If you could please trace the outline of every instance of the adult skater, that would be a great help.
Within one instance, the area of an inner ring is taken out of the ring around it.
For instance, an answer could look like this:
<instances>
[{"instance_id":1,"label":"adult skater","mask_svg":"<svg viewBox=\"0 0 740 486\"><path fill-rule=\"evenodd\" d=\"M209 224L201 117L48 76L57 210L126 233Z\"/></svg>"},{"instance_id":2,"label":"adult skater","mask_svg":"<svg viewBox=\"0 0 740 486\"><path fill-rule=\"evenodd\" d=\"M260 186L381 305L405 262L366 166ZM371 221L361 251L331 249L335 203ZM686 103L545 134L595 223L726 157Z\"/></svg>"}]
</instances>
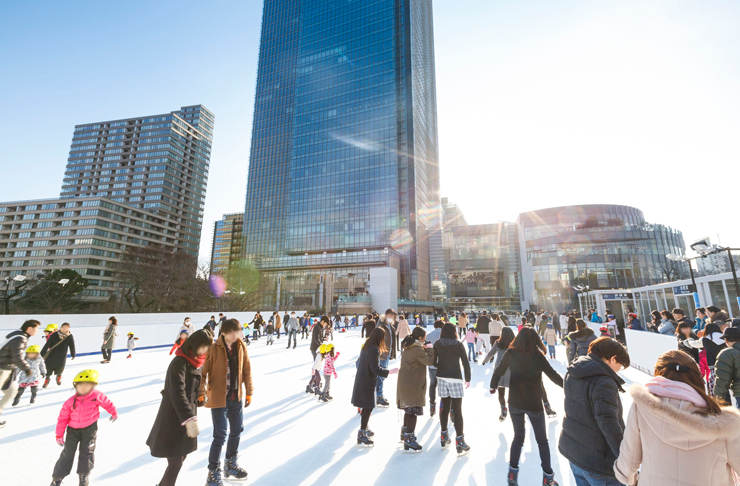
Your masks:
<instances>
[{"instance_id":1,"label":"adult skater","mask_svg":"<svg viewBox=\"0 0 740 486\"><path fill-rule=\"evenodd\" d=\"M227 446L223 472L227 480L231 475L236 479L245 479L248 473L238 465L237 458L240 436L243 430L243 408L250 406L253 389L250 364L246 345L240 338L241 325L237 319L228 319L221 326L221 335L211 346L202 370L199 401L205 401L205 406L211 410L213 425L213 438L209 455L207 486L222 486L220 462L221 451L225 442ZM230 429L227 442L227 428ZM245 401L242 408L242 397Z\"/></svg>"},{"instance_id":2,"label":"adult skater","mask_svg":"<svg viewBox=\"0 0 740 486\"><path fill-rule=\"evenodd\" d=\"M368 428L370 415L376 404L375 390L378 377L385 377L398 373L398 368L388 370L380 367L379 362L381 354L389 352L386 346L385 330L380 327L376 327L363 345L359 356L351 403L361 411L361 424L357 439L357 444L373 445L371 438L374 434Z\"/></svg>"},{"instance_id":3,"label":"adult skater","mask_svg":"<svg viewBox=\"0 0 740 486\"><path fill-rule=\"evenodd\" d=\"M284 315L283 316L280 326L277 327L277 337L279 340L280 336L280 328L283 328L287 326L287 323L290 317L287 310L286 310ZM287 337L287 328L285 332L285 333Z\"/></svg>"},{"instance_id":4,"label":"adult skater","mask_svg":"<svg viewBox=\"0 0 740 486\"><path fill-rule=\"evenodd\" d=\"M40 326L40 322L36 320L28 320L23 323L20 330L14 331L10 333L6 336L4 341L0 343L0 389L2 389L2 397L0 397L0 415L6 406L15 396L17 392L18 384L15 378L15 370L19 369L30 375L32 371L30 364L26 361L25 352L28 343L28 339L36 334ZM0 429L6 425L6 421L0 421Z\"/></svg>"},{"instance_id":5,"label":"adult skater","mask_svg":"<svg viewBox=\"0 0 740 486\"><path fill-rule=\"evenodd\" d=\"M561 454L570 461L572 471L578 485L618 486L622 484L615 478L614 467L625 428L622 403L619 395L625 382L616 374L623 368L629 368L630 358L625 348L615 339L608 337L600 337L591 343L588 355L574 360L569 366L564 380L565 412L558 448Z\"/></svg>"},{"instance_id":6,"label":"adult skater","mask_svg":"<svg viewBox=\"0 0 740 486\"><path fill-rule=\"evenodd\" d=\"M491 321L489 325L490 343L492 348L494 343L498 340L501 335L501 332L505 324L498 313L493 313L491 317Z\"/></svg>"},{"instance_id":7,"label":"adult skater","mask_svg":"<svg viewBox=\"0 0 740 486\"><path fill-rule=\"evenodd\" d=\"M484 348L487 352L490 348L490 326L491 320L486 310L484 310L481 316L477 319L476 324L476 330L478 341L476 348L476 352L481 352L481 348Z\"/></svg>"},{"instance_id":8,"label":"adult skater","mask_svg":"<svg viewBox=\"0 0 740 486\"><path fill-rule=\"evenodd\" d=\"M436 400L437 380L436 375L437 369L433 364L428 367L429 373L429 388L430 410L430 416L434 417L436 410ZM432 346L441 338L441 330L444 325L443 321L438 319L434 323L433 327L434 327L433 331L427 334L427 340Z\"/></svg>"},{"instance_id":9,"label":"adult skater","mask_svg":"<svg viewBox=\"0 0 740 486\"><path fill-rule=\"evenodd\" d=\"M456 325L460 340L464 338L466 334L469 321L466 312L461 312Z\"/></svg>"},{"instance_id":10,"label":"adult skater","mask_svg":"<svg viewBox=\"0 0 740 486\"><path fill-rule=\"evenodd\" d=\"M418 416L423 414L426 403L426 370L434 361L434 352L431 344L425 345L426 331L423 327L415 327L411 334L404 338L401 345L403 351L397 385L397 407L404 411L404 424L402 428L401 435L404 445L404 450L421 451L422 447L417 441L414 433Z\"/></svg>"},{"instance_id":11,"label":"adult skater","mask_svg":"<svg viewBox=\"0 0 740 486\"><path fill-rule=\"evenodd\" d=\"M197 449L197 436L199 432L197 417L198 396L201 379L201 369L206 359L206 355L213 342L212 334L206 330L199 330L190 335L178 349L167 370L159 410L146 443L150 448L152 457L166 458L169 463L158 486L174 486L178 475L186 456Z\"/></svg>"},{"instance_id":12,"label":"adult skater","mask_svg":"<svg viewBox=\"0 0 740 486\"><path fill-rule=\"evenodd\" d=\"M253 319L248 325L253 326L253 330L257 331L257 337L261 336L261 329L264 324L264 320L259 311L257 311L254 318Z\"/></svg>"},{"instance_id":13,"label":"adult skater","mask_svg":"<svg viewBox=\"0 0 740 486\"><path fill-rule=\"evenodd\" d=\"M407 320L403 314L401 314L398 320L398 324L396 332L396 336L399 342L403 341L407 336L411 334L411 329ZM401 347L401 352L403 352L403 347Z\"/></svg>"},{"instance_id":14,"label":"adult skater","mask_svg":"<svg viewBox=\"0 0 740 486\"><path fill-rule=\"evenodd\" d=\"M376 326L376 321L372 315L367 315L363 321L363 324L361 330L361 338L368 338Z\"/></svg>"},{"instance_id":15,"label":"adult skater","mask_svg":"<svg viewBox=\"0 0 740 486\"><path fill-rule=\"evenodd\" d=\"M274 311L273 314L270 319L272 321L273 325L274 328L278 335L278 339L279 339L280 333L280 328L282 328L282 319L278 311Z\"/></svg>"},{"instance_id":16,"label":"adult skater","mask_svg":"<svg viewBox=\"0 0 740 486\"><path fill-rule=\"evenodd\" d=\"M115 347L115 339L117 335L116 331L117 327L117 318L113 316L108 319L108 324L105 329L103 335L103 342L101 349L103 359L100 364L105 364L110 363L112 355L112 351Z\"/></svg>"},{"instance_id":17,"label":"adult skater","mask_svg":"<svg viewBox=\"0 0 740 486\"><path fill-rule=\"evenodd\" d=\"M183 331L187 332L188 336L189 335L194 331L194 327L192 323L192 321L190 317L186 317L178 333L178 335Z\"/></svg>"},{"instance_id":18,"label":"adult skater","mask_svg":"<svg viewBox=\"0 0 740 486\"><path fill-rule=\"evenodd\" d=\"M394 339L395 335L395 325L397 314L395 310L391 309L387 309L383 320L379 321L377 325L385 331L384 337L386 350L380 354L380 367L387 369L392 356L396 340ZM378 376L377 380L376 389L377 406L389 407L389 403L385 398L383 394L384 389L383 387L385 376Z\"/></svg>"},{"instance_id":19,"label":"adult skater","mask_svg":"<svg viewBox=\"0 0 740 486\"><path fill-rule=\"evenodd\" d=\"M331 327L331 322L327 316L321 316L319 322L315 324L312 330L311 335L311 339L310 350L314 361L316 357L317 351L323 342L325 335L324 330L327 326Z\"/></svg>"},{"instance_id":20,"label":"adult skater","mask_svg":"<svg viewBox=\"0 0 740 486\"><path fill-rule=\"evenodd\" d=\"M699 366L689 355L679 350L672 350L661 354L654 368L654 376L645 385L633 384L628 391L633 399L614 470L617 480L627 485L644 484L656 486L671 485L693 485L722 486L734 484L733 471L740 471L740 412L733 407L721 407L716 399L707 395Z\"/></svg>"},{"instance_id":21,"label":"adult skater","mask_svg":"<svg viewBox=\"0 0 740 486\"><path fill-rule=\"evenodd\" d=\"M570 363L578 357L585 356L588 354L589 345L597 338L593 330L589 328L584 320L578 319L576 324L577 326L577 331L568 334L568 340L570 341L569 358Z\"/></svg>"},{"instance_id":22,"label":"adult skater","mask_svg":"<svg viewBox=\"0 0 740 486\"><path fill-rule=\"evenodd\" d=\"M45 388L49 385L52 375L56 374L56 381L57 385L61 385L62 375L66 365L67 355L69 353L74 361L76 356L75 341L70 329L70 324L65 322L60 326L59 330L51 335L44 345L41 351L41 355L44 359L47 372L43 386Z\"/></svg>"},{"instance_id":23,"label":"adult skater","mask_svg":"<svg viewBox=\"0 0 740 486\"><path fill-rule=\"evenodd\" d=\"M296 315L295 311L292 311L290 317L285 324L285 331L288 338L288 344L286 349L289 349L291 346L291 339L293 344L293 348L295 349L297 342L297 335L300 325Z\"/></svg>"},{"instance_id":24,"label":"adult skater","mask_svg":"<svg viewBox=\"0 0 740 486\"><path fill-rule=\"evenodd\" d=\"M459 455L470 450L464 439L463 417L461 407L464 390L470 386L471 374L470 364L467 358L464 345L458 340L455 325L448 323L442 327L440 338L434 345L434 360L433 364L437 369L437 388L442 407L440 413L441 435L441 444L443 448L451 443L448 431L448 422L451 410L454 414L454 424L456 432L456 449ZM464 371L464 381L461 371L461 364Z\"/></svg>"},{"instance_id":25,"label":"adult skater","mask_svg":"<svg viewBox=\"0 0 740 486\"><path fill-rule=\"evenodd\" d=\"M511 369L509 386L510 392L508 402L515 435L511 445L508 479L508 484L513 486L518 484L519 460L525 436L525 415L528 417L534 431L539 450L543 472L543 486L557 486L551 465L549 445L547 440L545 414L543 409L542 382L542 373L546 374L557 386L563 386L563 379L550 365L545 355L546 350L536 330L526 325L521 330L493 374L490 385L490 393L494 394L507 370Z\"/></svg>"},{"instance_id":26,"label":"adult skater","mask_svg":"<svg viewBox=\"0 0 740 486\"><path fill-rule=\"evenodd\" d=\"M508 327L504 327L501 331L501 335L497 341L493 344L492 349L486 356L482 363L484 365L492 361L494 362L493 371L498 367L510 345L514 341L515 337L512 329ZM506 405L506 390L509 386L511 371L507 370L498 383L498 395L501 411L499 419L502 423L508 415L508 409Z\"/></svg>"},{"instance_id":27,"label":"adult skater","mask_svg":"<svg viewBox=\"0 0 740 486\"><path fill-rule=\"evenodd\" d=\"M305 339L309 338L309 332L311 321L310 317L309 317L308 313L305 313L303 317L302 316L300 324L301 326L301 339Z\"/></svg>"}]
</instances>

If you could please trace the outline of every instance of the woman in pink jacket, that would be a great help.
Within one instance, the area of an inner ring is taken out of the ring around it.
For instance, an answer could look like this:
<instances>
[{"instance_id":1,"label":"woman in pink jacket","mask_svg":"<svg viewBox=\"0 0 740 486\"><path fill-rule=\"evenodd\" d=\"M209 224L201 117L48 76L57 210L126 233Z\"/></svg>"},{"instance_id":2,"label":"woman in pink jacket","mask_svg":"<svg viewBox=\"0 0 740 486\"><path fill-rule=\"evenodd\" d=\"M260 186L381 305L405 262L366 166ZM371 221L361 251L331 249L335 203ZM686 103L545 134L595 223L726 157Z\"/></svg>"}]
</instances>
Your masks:
<instances>
[{"instance_id":1,"label":"woman in pink jacket","mask_svg":"<svg viewBox=\"0 0 740 486\"><path fill-rule=\"evenodd\" d=\"M639 486L670 486L683 485L728 486L733 484L733 471L740 471L740 411L732 407L722 407L714 398L707 395L699 367L691 356L680 350L672 350L661 355L655 366L654 377L644 386L635 384L629 389L634 401L630 411L619 452L614 468L616 478L620 483L632 486L639 482Z\"/></svg>"},{"instance_id":2,"label":"woman in pink jacket","mask_svg":"<svg viewBox=\"0 0 740 486\"><path fill-rule=\"evenodd\" d=\"M64 448L54 468L52 486L60 486L64 478L70 474L74 460L74 456L79 444L79 451L77 472L80 486L88 486L90 471L93 469L97 430L97 422L100 416L99 407L103 408L111 415L110 420L114 422L118 418L115 406L103 393L95 389L100 376L96 370L84 370L77 375L73 381L76 393L63 404L62 409L59 415L56 430L56 442ZM66 430L66 443L64 438Z\"/></svg>"}]
</instances>

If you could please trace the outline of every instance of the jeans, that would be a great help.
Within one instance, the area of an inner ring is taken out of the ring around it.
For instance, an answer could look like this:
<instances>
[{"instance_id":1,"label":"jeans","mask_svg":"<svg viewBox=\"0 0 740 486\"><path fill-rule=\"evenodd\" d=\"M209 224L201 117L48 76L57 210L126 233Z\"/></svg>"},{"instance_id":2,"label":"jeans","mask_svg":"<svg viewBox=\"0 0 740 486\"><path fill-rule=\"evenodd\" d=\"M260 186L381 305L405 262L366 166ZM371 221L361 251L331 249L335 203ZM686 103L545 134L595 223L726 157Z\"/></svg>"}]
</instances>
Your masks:
<instances>
[{"instance_id":1,"label":"jeans","mask_svg":"<svg viewBox=\"0 0 740 486\"><path fill-rule=\"evenodd\" d=\"M293 347L296 347L297 343L297 330L289 330L291 331L287 331L288 337L288 343L287 347L290 348L291 344L291 339L293 343Z\"/></svg>"},{"instance_id":2,"label":"jeans","mask_svg":"<svg viewBox=\"0 0 740 486\"><path fill-rule=\"evenodd\" d=\"M575 480L577 486L625 486L616 479L608 477L595 475L580 468L574 464L570 464Z\"/></svg>"},{"instance_id":3,"label":"jeans","mask_svg":"<svg viewBox=\"0 0 740 486\"><path fill-rule=\"evenodd\" d=\"M220 463L220 455L225 442L227 446L226 451L226 458L230 458L237 455L240 440L240 436L243 430L243 409L241 399L231 400L227 399L226 407L222 408L211 409L213 428L213 439L210 450L209 457L209 469L215 469L219 467ZM226 442L227 434L227 426L229 430L228 442Z\"/></svg>"},{"instance_id":4,"label":"jeans","mask_svg":"<svg viewBox=\"0 0 740 486\"><path fill-rule=\"evenodd\" d=\"M735 397L736 406L739 410L740 408L740 397Z\"/></svg>"},{"instance_id":5,"label":"jeans","mask_svg":"<svg viewBox=\"0 0 740 486\"><path fill-rule=\"evenodd\" d=\"M475 345L474 343L467 343L468 347L468 355L469 361L472 360L476 360L476 356Z\"/></svg>"},{"instance_id":6,"label":"jeans","mask_svg":"<svg viewBox=\"0 0 740 486\"><path fill-rule=\"evenodd\" d=\"M52 474L53 478L62 479L69 475L72 469L75 454L79 446L79 452L77 470L77 474L87 474L94 468L94 454L96 443L96 436L98 428L97 422L95 422L86 428L77 429L67 426L65 445L60 457L56 463Z\"/></svg>"},{"instance_id":7,"label":"jeans","mask_svg":"<svg viewBox=\"0 0 740 486\"><path fill-rule=\"evenodd\" d=\"M436 403L436 399L437 379L436 377L437 369L429 366L429 394L430 404L434 405Z\"/></svg>"},{"instance_id":8,"label":"jeans","mask_svg":"<svg viewBox=\"0 0 740 486\"><path fill-rule=\"evenodd\" d=\"M378 375L376 385L376 397L383 397L383 383L385 378ZM389 359L388 358L384 359L379 359L379 366L384 369L387 369L389 365Z\"/></svg>"},{"instance_id":9,"label":"jeans","mask_svg":"<svg viewBox=\"0 0 740 486\"><path fill-rule=\"evenodd\" d=\"M553 474L549 445L546 432L546 424L545 415L543 411L534 412L511 407L510 412L515 434L511 444L510 457L510 467L514 468L518 468L520 456L526 433L524 416L528 416L532 426L538 446L543 471L547 474Z\"/></svg>"},{"instance_id":10,"label":"jeans","mask_svg":"<svg viewBox=\"0 0 740 486\"><path fill-rule=\"evenodd\" d=\"M548 349L549 355L553 358L555 358L555 346L553 345L548 345Z\"/></svg>"}]
</instances>

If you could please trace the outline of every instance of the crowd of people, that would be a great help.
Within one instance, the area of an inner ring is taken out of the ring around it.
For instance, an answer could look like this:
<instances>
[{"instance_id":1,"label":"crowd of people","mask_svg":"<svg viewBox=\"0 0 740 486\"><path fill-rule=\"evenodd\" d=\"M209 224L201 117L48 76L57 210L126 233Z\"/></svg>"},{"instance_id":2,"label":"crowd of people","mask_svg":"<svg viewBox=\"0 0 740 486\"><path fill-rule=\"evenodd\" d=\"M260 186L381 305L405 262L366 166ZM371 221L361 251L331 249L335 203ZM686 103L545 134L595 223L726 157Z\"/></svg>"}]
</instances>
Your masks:
<instances>
[{"instance_id":1,"label":"crowd of people","mask_svg":"<svg viewBox=\"0 0 740 486\"><path fill-rule=\"evenodd\" d=\"M428 410L430 417L439 416L441 449L451 446L453 437L457 454L466 454L472 449L465 440L463 400L479 357L481 366L492 366L489 392L498 396L501 423L510 417L514 435L509 447L507 485L517 485L527 420L532 428L539 451L544 486L557 485L547 433L547 419L558 416L550 406L542 376L564 389L564 415L557 451L569 461L577 486L620 485L733 484L740 469L740 335L740 322L714 306L695 310L696 320L688 319L680 308L654 314L650 325L643 325L635 314L628 315L627 329L676 336L676 349L660 355L648 384L629 387L632 404L626 419L620 396L626 390L619 372L631 365L624 339L625 329L608 310L603 319L592 309L582 317L578 312L524 312L511 323L507 314L486 311L437 315L430 332L420 315L407 316L392 309L360 318L272 313L266 322L258 312L252 321L244 324L220 314L198 329L186 318L169 353L175 355L166 372L160 407L146 443L154 457L167 459L167 466L158 486L174 486L186 457L197 449L199 407L210 409L213 426L206 486L223 486L225 479L247 479L247 471L239 465L238 452L243 426L243 410L251 405L253 389L248 347L264 337L268 346L285 334L288 349L295 349L299 329L311 352L310 379L305 391L324 403L331 402L331 381L338 376L335 365L340 356L332 333L361 326L362 345L357 362L351 402L359 414L358 446L374 446L370 420L374 408L391 406L385 394L387 378L397 374L395 404L404 416L399 438L405 452L423 452L416 435L417 420ZM42 324L30 319L0 342L0 413L10 403L17 405L28 388L32 404L40 388L49 386L53 377L60 386L68 354L75 359L75 342L68 323L46 326L43 347L27 345ZM63 404L56 426L56 440L63 450L52 472L52 486L58 486L71 472L76 454L79 485L87 486L93 466L100 407L115 421L119 415L110 399L98 390L99 372L88 368L73 377L74 394ZM111 316L103 334L103 364L110 362L118 320ZM563 377L550 364L562 343L569 365ZM135 348L136 336L128 334L129 358ZM600 336L591 329L597 323Z\"/></svg>"}]
</instances>

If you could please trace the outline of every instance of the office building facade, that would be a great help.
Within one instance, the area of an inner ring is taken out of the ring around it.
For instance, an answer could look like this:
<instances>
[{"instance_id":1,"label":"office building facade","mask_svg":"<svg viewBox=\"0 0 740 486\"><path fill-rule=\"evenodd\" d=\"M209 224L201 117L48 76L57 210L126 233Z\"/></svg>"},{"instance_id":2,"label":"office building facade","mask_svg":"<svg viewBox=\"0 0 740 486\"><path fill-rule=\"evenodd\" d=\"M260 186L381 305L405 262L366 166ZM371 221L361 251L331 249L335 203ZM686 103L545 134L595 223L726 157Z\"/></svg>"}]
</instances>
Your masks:
<instances>
[{"instance_id":1,"label":"office building facade","mask_svg":"<svg viewBox=\"0 0 740 486\"><path fill-rule=\"evenodd\" d=\"M214 228L210 264L210 270L212 274L222 274L226 272L231 265L237 264L238 260L242 255L244 213L234 213L230 214L225 214L221 220L217 220L214 224Z\"/></svg>"},{"instance_id":2,"label":"office building facade","mask_svg":"<svg viewBox=\"0 0 740 486\"><path fill-rule=\"evenodd\" d=\"M360 2L265 0L244 225L244 257L261 269L263 277L282 289L288 281L308 295L315 292L324 275L343 275L350 292L360 280L369 279L369 266L398 266L399 295L405 298L430 299L429 230L439 228L439 220L431 216L439 204L436 96L431 0L371 0Z\"/></svg>"},{"instance_id":3,"label":"office building facade","mask_svg":"<svg viewBox=\"0 0 740 486\"><path fill-rule=\"evenodd\" d=\"M104 197L156 215L165 222L168 242L172 242L177 250L195 256L198 252L201 236L203 212L209 168L214 119L214 115L201 105L193 105L165 114L78 125L75 128L61 194L61 198Z\"/></svg>"}]
</instances>

